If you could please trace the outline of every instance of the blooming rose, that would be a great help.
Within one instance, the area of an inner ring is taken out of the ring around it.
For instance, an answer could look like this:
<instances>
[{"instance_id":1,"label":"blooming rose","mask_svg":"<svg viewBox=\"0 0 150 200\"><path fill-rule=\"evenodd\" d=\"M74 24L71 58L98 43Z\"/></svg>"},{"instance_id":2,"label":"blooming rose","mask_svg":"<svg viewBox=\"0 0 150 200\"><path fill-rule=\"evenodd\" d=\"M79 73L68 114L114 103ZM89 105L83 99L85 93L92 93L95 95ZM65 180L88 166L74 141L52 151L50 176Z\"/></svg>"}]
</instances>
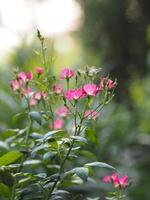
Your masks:
<instances>
[{"instance_id":1,"label":"blooming rose","mask_svg":"<svg viewBox=\"0 0 150 200\"><path fill-rule=\"evenodd\" d=\"M96 96L98 92L98 87L95 85L97 84L91 83L84 85L83 88L84 91L87 95L92 96Z\"/></svg>"},{"instance_id":2,"label":"blooming rose","mask_svg":"<svg viewBox=\"0 0 150 200\"><path fill-rule=\"evenodd\" d=\"M72 101L72 100L76 100L80 99L83 95L83 89L81 88L79 88L75 90L73 89L69 89L71 90L67 91L66 96L67 100Z\"/></svg>"},{"instance_id":3,"label":"blooming rose","mask_svg":"<svg viewBox=\"0 0 150 200\"><path fill-rule=\"evenodd\" d=\"M124 188L128 187L129 183L129 179L128 176L118 177L120 176L116 173L114 173L110 176L106 176L103 178L103 182L107 183L111 183L112 182L115 188L116 187L120 189L126 189Z\"/></svg>"},{"instance_id":4,"label":"blooming rose","mask_svg":"<svg viewBox=\"0 0 150 200\"><path fill-rule=\"evenodd\" d=\"M60 77L61 79L65 79L74 77L75 73L74 70L68 68L64 68L61 73Z\"/></svg>"}]
</instances>

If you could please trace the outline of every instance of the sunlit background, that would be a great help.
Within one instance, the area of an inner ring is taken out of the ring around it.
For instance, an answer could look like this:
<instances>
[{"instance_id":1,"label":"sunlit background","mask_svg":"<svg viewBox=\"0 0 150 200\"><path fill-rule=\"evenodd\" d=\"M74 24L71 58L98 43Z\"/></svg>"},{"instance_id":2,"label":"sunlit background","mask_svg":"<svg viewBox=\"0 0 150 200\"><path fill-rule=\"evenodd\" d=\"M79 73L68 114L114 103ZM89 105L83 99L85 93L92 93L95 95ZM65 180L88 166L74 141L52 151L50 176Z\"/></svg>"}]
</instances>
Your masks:
<instances>
[{"instance_id":1,"label":"sunlit background","mask_svg":"<svg viewBox=\"0 0 150 200\"><path fill-rule=\"evenodd\" d=\"M42 1L36 0L0 0L0 55L1 53L0 62L4 62L5 56L9 53L16 47L18 46L26 39L27 42L31 43L35 37L37 28L39 29L44 36L54 38L62 36L62 35L67 39L66 35L72 32L77 30L81 24L82 12L80 5L74 0L46 0ZM69 37L66 44L66 48L68 48L67 43L71 44L72 40ZM58 46L58 43L55 45Z\"/></svg>"}]
</instances>

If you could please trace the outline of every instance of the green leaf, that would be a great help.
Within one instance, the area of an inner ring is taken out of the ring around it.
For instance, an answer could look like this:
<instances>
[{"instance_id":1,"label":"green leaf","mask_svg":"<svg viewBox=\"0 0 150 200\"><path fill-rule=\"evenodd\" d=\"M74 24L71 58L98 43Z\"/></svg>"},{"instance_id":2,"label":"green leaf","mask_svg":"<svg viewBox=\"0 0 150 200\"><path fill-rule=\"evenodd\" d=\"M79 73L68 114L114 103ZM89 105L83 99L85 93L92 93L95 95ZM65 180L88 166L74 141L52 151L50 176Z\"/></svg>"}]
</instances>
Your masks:
<instances>
[{"instance_id":1,"label":"green leaf","mask_svg":"<svg viewBox=\"0 0 150 200\"><path fill-rule=\"evenodd\" d=\"M3 151L7 151L9 148L6 142L2 141L0 141L0 154L2 150L3 153Z\"/></svg>"},{"instance_id":2,"label":"green leaf","mask_svg":"<svg viewBox=\"0 0 150 200\"><path fill-rule=\"evenodd\" d=\"M71 138L77 141L81 142L88 143L86 138L85 138L81 136L71 136Z\"/></svg>"},{"instance_id":3,"label":"green leaf","mask_svg":"<svg viewBox=\"0 0 150 200\"><path fill-rule=\"evenodd\" d=\"M84 167L78 167L74 169L75 172L77 176L78 176L85 181L87 181L88 175L88 168Z\"/></svg>"},{"instance_id":4,"label":"green leaf","mask_svg":"<svg viewBox=\"0 0 150 200\"><path fill-rule=\"evenodd\" d=\"M50 151L48 152L47 152L43 155L43 159L46 160L51 161L49 160L53 159L56 155L58 153Z\"/></svg>"},{"instance_id":5,"label":"green leaf","mask_svg":"<svg viewBox=\"0 0 150 200\"><path fill-rule=\"evenodd\" d=\"M92 130L86 130L85 134L86 134L87 139L91 142L96 144L97 146L99 143L99 138L97 136L96 131Z\"/></svg>"},{"instance_id":6,"label":"green leaf","mask_svg":"<svg viewBox=\"0 0 150 200\"><path fill-rule=\"evenodd\" d=\"M116 169L112 166L108 164L101 162L91 162L93 163L89 163L85 164L85 166L90 167L94 167L107 168L111 169L116 171Z\"/></svg>"},{"instance_id":7,"label":"green leaf","mask_svg":"<svg viewBox=\"0 0 150 200\"><path fill-rule=\"evenodd\" d=\"M21 101L21 107L24 109L28 108L28 103L26 98L24 96Z\"/></svg>"},{"instance_id":8,"label":"green leaf","mask_svg":"<svg viewBox=\"0 0 150 200\"><path fill-rule=\"evenodd\" d=\"M0 196L4 197L6 199L10 199L11 193L11 192L8 186L2 183L0 183Z\"/></svg>"},{"instance_id":9,"label":"green leaf","mask_svg":"<svg viewBox=\"0 0 150 200\"><path fill-rule=\"evenodd\" d=\"M37 140L40 142L45 142L50 139L54 137L56 133L64 131L62 130L52 130L54 131L50 131L44 135L41 139Z\"/></svg>"},{"instance_id":10,"label":"green leaf","mask_svg":"<svg viewBox=\"0 0 150 200\"><path fill-rule=\"evenodd\" d=\"M76 168L75 168L65 173L64 176L67 176L71 174L75 174L82 179L82 180L87 181L88 177L89 171L87 167L78 167Z\"/></svg>"},{"instance_id":11,"label":"green leaf","mask_svg":"<svg viewBox=\"0 0 150 200\"><path fill-rule=\"evenodd\" d=\"M35 111L31 111L30 113L29 111L29 114L34 121L36 121L40 126L42 122L41 118L41 114L39 112Z\"/></svg>"},{"instance_id":12,"label":"green leaf","mask_svg":"<svg viewBox=\"0 0 150 200\"><path fill-rule=\"evenodd\" d=\"M4 140L11 137L15 135L19 132L19 129L8 129L2 133L0 137L1 138Z\"/></svg>"},{"instance_id":13,"label":"green leaf","mask_svg":"<svg viewBox=\"0 0 150 200\"><path fill-rule=\"evenodd\" d=\"M23 113L17 113L17 114L13 116L12 121L13 125L14 124L20 123L19 122L27 117L27 113L25 112L21 112Z\"/></svg>"},{"instance_id":14,"label":"green leaf","mask_svg":"<svg viewBox=\"0 0 150 200\"><path fill-rule=\"evenodd\" d=\"M10 152L9 152L0 157L0 166L6 165L10 164L14 162L22 156L22 155L23 154L18 151L12 151Z\"/></svg>"},{"instance_id":15,"label":"green leaf","mask_svg":"<svg viewBox=\"0 0 150 200\"><path fill-rule=\"evenodd\" d=\"M59 147L59 145L57 141L55 139L51 138L50 140L49 138L50 149L53 151L58 151Z\"/></svg>"},{"instance_id":16,"label":"green leaf","mask_svg":"<svg viewBox=\"0 0 150 200\"><path fill-rule=\"evenodd\" d=\"M36 84L40 90L45 91L47 88L45 84L39 81L36 81Z\"/></svg>"}]
</instances>

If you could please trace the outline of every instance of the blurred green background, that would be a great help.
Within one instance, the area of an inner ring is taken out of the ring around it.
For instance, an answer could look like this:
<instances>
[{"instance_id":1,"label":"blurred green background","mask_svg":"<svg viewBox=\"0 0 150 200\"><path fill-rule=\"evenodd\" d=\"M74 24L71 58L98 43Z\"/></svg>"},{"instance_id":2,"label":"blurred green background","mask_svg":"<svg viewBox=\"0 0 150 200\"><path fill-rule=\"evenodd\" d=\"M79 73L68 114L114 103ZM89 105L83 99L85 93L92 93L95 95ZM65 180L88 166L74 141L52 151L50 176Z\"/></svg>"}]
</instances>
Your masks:
<instances>
[{"instance_id":1,"label":"blurred green background","mask_svg":"<svg viewBox=\"0 0 150 200\"><path fill-rule=\"evenodd\" d=\"M0 61L0 133L7 128L17 127L23 120L18 121L12 120L13 115L19 111L18 103L10 89L9 83L13 76L13 69L18 66L20 70L30 70L42 64L40 59L36 52L40 48L38 39L36 37L36 28L40 29L42 34L46 37L46 44L48 48L48 56L53 57L55 61L52 69L57 76L63 66L68 66L76 68L87 65L91 66L102 67L104 74L109 73L111 77L118 79L118 86L116 92L116 96L113 101L102 113L100 120L91 129L96 135L97 140L93 137L93 141L88 147L95 155L98 160L112 164L116 167L124 174L128 174L132 180L132 185L129 191L128 200L149 200L150 196L150 170L150 77L150 9L150 0L126 0L122 1L118 0L50 0L10 0L0 0L0 52L1 56ZM101 177L97 182L101 183Z\"/></svg>"}]
</instances>

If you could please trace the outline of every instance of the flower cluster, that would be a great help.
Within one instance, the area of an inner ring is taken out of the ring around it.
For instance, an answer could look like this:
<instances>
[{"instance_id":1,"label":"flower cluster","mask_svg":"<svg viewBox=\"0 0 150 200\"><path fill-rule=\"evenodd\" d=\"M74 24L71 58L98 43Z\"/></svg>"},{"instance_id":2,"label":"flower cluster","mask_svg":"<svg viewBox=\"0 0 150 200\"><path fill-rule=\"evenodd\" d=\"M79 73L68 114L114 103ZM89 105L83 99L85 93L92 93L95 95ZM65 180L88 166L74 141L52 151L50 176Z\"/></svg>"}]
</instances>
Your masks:
<instances>
[{"instance_id":1,"label":"flower cluster","mask_svg":"<svg viewBox=\"0 0 150 200\"><path fill-rule=\"evenodd\" d=\"M67 89L64 85L66 84L61 83L57 83L53 84L51 90L52 88L53 93L58 96L63 97L65 100L64 106L60 107L56 109L55 110L53 114L53 123L51 123L49 127L52 129L62 129L64 125L64 118L66 118L70 112L69 106L75 102L77 103L80 99L87 98L87 99L94 98L104 91L106 90L110 91L110 92L114 90L117 84L116 81L114 81L106 77L100 79L99 84L95 84L93 81L91 71L89 76L91 79L86 83L78 87L74 88L69 88L70 79L72 79L78 76L80 74L76 74L74 70L73 70L66 67L61 71L60 76L60 80L66 80L67 82ZM29 99L30 106L34 106L38 104L42 99L45 100L49 97L48 96L47 92L43 91L39 91L39 88L37 91L33 91L29 84L33 81L33 76L32 72L20 72L15 79L11 81L11 87L13 91L17 91L22 96L24 96ZM91 108L88 105L82 114L83 118L97 120L100 115L99 110ZM44 72L44 69L45 68L37 66L35 70L38 79ZM94 75L99 72L93 68L92 67L92 72L94 69ZM89 75L89 74L86 70L86 74ZM90 71L90 68L87 70Z\"/></svg>"},{"instance_id":2,"label":"flower cluster","mask_svg":"<svg viewBox=\"0 0 150 200\"><path fill-rule=\"evenodd\" d=\"M60 83L57 83L52 86L52 91L53 89L54 94L62 96L65 100L66 103L64 104L69 104L69 101L72 105L72 101L76 102L83 98L87 98L96 97L98 94L107 89L108 90L113 91L115 88L117 84L116 81L114 81L106 77L101 79L99 84L97 85L94 83L90 81L87 83L79 87L73 88L71 88L67 87L66 90L64 84ZM65 116L66 118L69 113L68 106L67 108L66 105L57 109L56 109L55 113L57 117L54 121L53 126L54 129L59 129L63 128L64 123L63 119ZM66 80L68 84L70 81L70 79L72 79L78 75L79 74L76 74L74 70L70 69L65 67L61 72L60 75L60 79L62 80ZM89 108L90 109L85 110L83 114L83 116L84 118L96 120L100 115L100 113L96 110ZM52 124L48 127L52 128Z\"/></svg>"},{"instance_id":3,"label":"flower cluster","mask_svg":"<svg viewBox=\"0 0 150 200\"><path fill-rule=\"evenodd\" d=\"M34 106L38 104L38 102L42 99L46 99L47 95L46 93L42 91L41 93L41 91L33 92L31 87L29 85L30 83L33 79L33 73L31 71L25 72L23 71L19 73L18 74L16 78L17 79L12 80L10 84L11 87L13 91L15 91L21 94L21 96L29 97L30 95L30 106ZM42 74L44 72L44 68L40 67L36 67L36 73L38 76Z\"/></svg>"},{"instance_id":4,"label":"flower cluster","mask_svg":"<svg viewBox=\"0 0 150 200\"><path fill-rule=\"evenodd\" d=\"M106 176L103 178L103 182L108 183L112 183L113 184L115 188L117 188L121 190L126 189L129 185L129 180L128 176L118 177L120 176L116 173L114 173L110 176Z\"/></svg>"}]
</instances>

